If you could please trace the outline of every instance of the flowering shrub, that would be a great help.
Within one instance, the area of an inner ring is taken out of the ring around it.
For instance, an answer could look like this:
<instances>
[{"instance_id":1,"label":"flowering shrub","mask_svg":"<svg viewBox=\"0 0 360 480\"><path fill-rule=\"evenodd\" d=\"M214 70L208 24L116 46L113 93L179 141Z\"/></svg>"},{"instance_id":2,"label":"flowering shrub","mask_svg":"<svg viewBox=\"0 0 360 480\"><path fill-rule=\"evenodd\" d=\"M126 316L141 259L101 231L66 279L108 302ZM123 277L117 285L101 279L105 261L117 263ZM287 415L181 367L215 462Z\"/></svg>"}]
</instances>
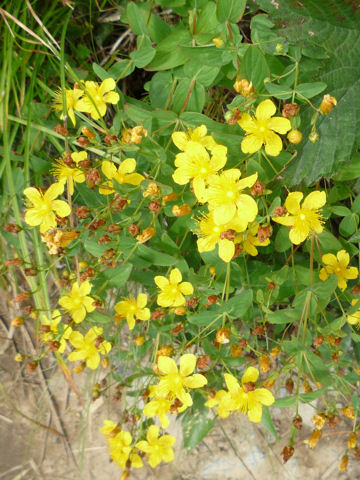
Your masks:
<instances>
[{"instance_id":1,"label":"flowering shrub","mask_svg":"<svg viewBox=\"0 0 360 480\"><path fill-rule=\"evenodd\" d=\"M293 454L296 434L301 427L297 406L317 400L313 420L315 429L307 443L312 449L320 439L323 427L339 415L353 420L353 433L357 432L360 404L355 388L360 379L358 363L360 312L358 305L358 225L360 209L358 190L344 192L341 174L331 182L320 176L315 184L293 186L282 177L301 150L305 128L306 142L317 143L319 126L337 107L337 98L326 92L327 85L308 78L307 61L296 45L263 41L264 29L277 37L270 27L258 26L265 14L252 16L253 44L244 44L237 25L243 15L246 2L207 2L198 15L199 34L173 26L180 48L175 52L162 41L151 41L150 23L144 25L141 7L131 2L127 11L128 23L138 37L138 48L122 64L157 71L146 85L149 95L144 102L123 95L116 63L107 70L95 64L89 79L71 77L54 95L52 117L61 123L54 128L64 144L63 150L49 161L48 176L23 190L25 224L7 225L7 232L40 238L33 248L46 253L43 265L22 257L19 265L36 268L42 297L32 288L34 303L30 315L36 322L41 344L37 356L26 359L34 363L52 352L70 375L87 369L100 371L105 381L133 398L125 420L104 418L103 432L111 457L127 474L147 461L151 467L174 460L174 437L166 433L172 417L181 420L185 428L192 425L192 412L200 412L201 421L195 425L196 434L184 433L185 448L192 448L212 429L217 416L243 415L277 435L271 416L271 407L295 407L297 412L283 457L286 462ZM59 292L52 292L50 303L44 271L59 273ZM94 389L93 399L112 390ZM208 31L203 19L210 17L213 23ZM345 451L356 448L353 436Z\"/></svg>"}]
</instances>

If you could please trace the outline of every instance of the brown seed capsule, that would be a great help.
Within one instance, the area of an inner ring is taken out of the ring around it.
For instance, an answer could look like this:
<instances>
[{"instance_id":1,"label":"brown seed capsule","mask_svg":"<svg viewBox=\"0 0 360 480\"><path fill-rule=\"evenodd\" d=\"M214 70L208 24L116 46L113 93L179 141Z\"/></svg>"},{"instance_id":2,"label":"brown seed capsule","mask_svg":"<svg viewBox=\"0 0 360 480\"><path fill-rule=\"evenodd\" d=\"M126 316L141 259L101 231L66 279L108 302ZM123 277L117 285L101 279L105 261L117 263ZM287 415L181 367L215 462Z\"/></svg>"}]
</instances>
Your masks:
<instances>
[{"instance_id":1,"label":"brown seed capsule","mask_svg":"<svg viewBox=\"0 0 360 480\"><path fill-rule=\"evenodd\" d=\"M206 304L204 305L207 307L211 305L216 304L218 300L218 296L216 295L210 295L207 300Z\"/></svg>"},{"instance_id":2,"label":"brown seed capsule","mask_svg":"<svg viewBox=\"0 0 360 480\"><path fill-rule=\"evenodd\" d=\"M161 212L160 211L162 207L161 204L158 200L152 200L149 204L149 210L155 213Z\"/></svg>"},{"instance_id":3,"label":"brown seed capsule","mask_svg":"<svg viewBox=\"0 0 360 480\"><path fill-rule=\"evenodd\" d=\"M339 424L341 420L339 416L335 414L331 414L333 415L328 415L326 419L327 420L327 424L330 428L334 428Z\"/></svg>"},{"instance_id":4,"label":"brown seed capsule","mask_svg":"<svg viewBox=\"0 0 360 480\"><path fill-rule=\"evenodd\" d=\"M173 413L178 413L178 409L182 407L183 405L183 404L179 399L175 399L173 403L170 408L170 412Z\"/></svg>"},{"instance_id":5,"label":"brown seed capsule","mask_svg":"<svg viewBox=\"0 0 360 480\"><path fill-rule=\"evenodd\" d=\"M121 232L122 231L122 227L116 224L112 224L107 227L107 232L112 234Z\"/></svg>"},{"instance_id":6,"label":"brown seed capsule","mask_svg":"<svg viewBox=\"0 0 360 480\"><path fill-rule=\"evenodd\" d=\"M202 355L198 357L197 362L197 366L200 370L204 370L208 367L210 360L210 356L208 355Z\"/></svg>"},{"instance_id":7,"label":"brown seed capsule","mask_svg":"<svg viewBox=\"0 0 360 480\"><path fill-rule=\"evenodd\" d=\"M273 216L279 216L281 217L286 215L287 211L286 207L278 206L274 208L273 212Z\"/></svg>"},{"instance_id":8,"label":"brown seed capsule","mask_svg":"<svg viewBox=\"0 0 360 480\"><path fill-rule=\"evenodd\" d=\"M341 460L339 464L338 469L340 471L345 471L347 470L348 462L348 456L346 455L344 455Z\"/></svg>"},{"instance_id":9,"label":"brown seed capsule","mask_svg":"<svg viewBox=\"0 0 360 480\"><path fill-rule=\"evenodd\" d=\"M161 309L157 309L152 313L151 318L153 320L157 320L163 317L164 313Z\"/></svg>"},{"instance_id":10,"label":"brown seed capsule","mask_svg":"<svg viewBox=\"0 0 360 480\"><path fill-rule=\"evenodd\" d=\"M323 344L325 340L323 336L321 335L320 335L316 337L313 343L314 347L315 348L317 349L318 348Z\"/></svg>"},{"instance_id":11,"label":"brown seed capsule","mask_svg":"<svg viewBox=\"0 0 360 480\"><path fill-rule=\"evenodd\" d=\"M355 295L360 293L360 285L356 285L356 287L355 285L351 291L351 294Z\"/></svg>"},{"instance_id":12,"label":"brown seed capsule","mask_svg":"<svg viewBox=\"0 0 360 480\"><path fill-rule=\"evenodd\" d=\"M75 215L80 219L84 219L88 217L90 214L90 209L86 206L80 206L74 210Z\"/></svg>"},{"instance_id":13,"label":"brown seed capsule","mask_svg":"<svg viewBox=\"0 0 360 480\"><path fill-rule=\"evenodd\" d=\"M104 225L105 225L106 221L104 218L100 218L98 219L94 219L89 225L89 230L93 231L97 230Z\"/></svg>"},{"instance_id":14,"label":"brown seed capsule","mask_svg":"<svg viewBox=\"0 0 360 480\"><path fill-rule=\"evenodd\" d=\"M195 309L197 307L198 303L198 298L196 297L191 297L187 300L186 305L189 308Z\"/></svg>"},{"instance_id":15,"label":"brown seed capsule","mask_svg":"<svg viewBox=\"0 0 360 480\"><path fill-rule=\"evenodd\" d=\"M117 142L118 140L116 136L114 135L106 135L104 139L104 143L108 144L106 145L111 145Z\"/></svg>"},{"instance_id":16,"label":"brown seed capsule","mask_svg":"<svg viewBox=\"0 0 360 480\"><path fill-rule=\"evenodd\" d=\"M285 446L281 453L282 457L283 455L283 460L284 464L293 456L294 452L294 447L290 446Z\"/></svg>"},{"instance_id":17,"label":"brown seed capsule","mask_svg":"<svg viewBox=\"0 0 360 480\"><path fill-rule=\"evenodd\" d=\"M342 414L346 417L352 419L356 418L355 417L355 411L353 407L351 406L347 406L342 408Z\"/></svg>"},{"instance_id":18,"label":"brown seed capsule","mask_svg":"<svg viewBox=\"0 0 360 480\"><path fill-rule=\"evenodd\" d=\"M36 276L37 274L37 269L34 267L31 267L24 269L24 272L26 276Z\"/></svg>"},{"instance_id":19,"label":"brown seed capsule","mask_svg":"<svg viewBox=\"0 0 360 480\"><path fill-rule=\"evenodd\" d=\"M33 306L32 305L28 305L23 307L23 313L26 317L27 316L31 314L33 310Z\"/></svg>"},{"instance_id":20,"label":"brown seed capsule","mask_svg":"<svg viewBox=\"0 0 360 480\"><path fill-rule=\"evenodd\" d=\"M94 139L96 136L95 132L94 132L90 129L88 127L84 126L81 130L81 133L90 140Z\"/></svg>"},{"instance_id":21,"label":"brown seed capsule","mask_svg":"<svg viewBox=\"0 0 360 480\"><path fill-rule=\"evenodd\" d=\"M52 340L48 340L47 342L46 340L46 345L48 346L50 351L57 351L60 347L60 343L57 341Z\"/></svg>"},{"instance_id":22,"label":"brown seed capsule","mask_svg":"<svg viewBox=\"0 0 360 480\"><path fill-rule=\"evenodd\" d=\"M129 225L128 230L131 236L135 236L139 234L139 227L135 224L133 223Z\"/></svg>"},{"instance_id":23,"label":"brown seed capsule","mask_svg":"<svg viewBox=\"0 0 360 480\"><path fill-rule=\"evenodd\" d=\"M254 184L251 189L251 194L254 196L260 195L264 193L265 189L265 185L261 181L257 180Z\"/></svg>"},{"instance_id":24,"label":"brown seed capsule","mask_svg":"<svg viewBox=\"0 0 360 480\"><path fill-rule=\"evenodd\" d=\"M231 356L234 357L239 357L242 353L242 348L241 350L240 346L236 345L232 344L234 345L231 345Z\"/></svg>"},{"instance_id":25,"label":"brown seed capsule","mask_svg":"<svg viewBox=\"0 0 360 480\"><path fill-rule=\"evenodd\" d=\"M169 345L168 345L161 347L157 352L157 356L171 356L174 352L174 348Z\"/></svg>"},{"instance_id":26,"label":"brown seed capsule","mask_svg":"<svg viewBox=\"0 0 360 480\"><path fill-rule=\"evenodd\" d=\"M28 362L26 365L26 372L27 374L31 374L34 373L34 372L38 366L38 362L36 361L31 361L33 362Z\"/></svg>"},{"instance_id":27,"label":"brown seed capsule","mask_svg":"<svg viewBox=\"0 0 360 480\"><path fill-rule=\"evenodd\" d=\"M116 213L124 209L127 205L129 203L127 199L123 197L116 193L114 196L114 200L110 203L110 207L113 212Z\"/></svg>"},{"instance_id":28,"label":"brown seed capsule","mask_svg":"<svg viewBox=\"0 0 360 480\"><path fill-rule=\"evenodd\" d=\"M356 446L353 450L353 452L352 452L357 460L360 460L360 449L357 447Z\"/></svg>"},{"instance_id":29,"label":"brown seed capsule","mask_svg":"<svg viewBox=\"0 0 360 480\"><path fill-rule=\"evenodd\" d=\"M270 378L264 382L263 383L264 388L268 389L272 388L275 383L275 379L272 379Z\"/></svg>"},{"instance_id":30,"label":"brown seed capsule","mask_svg":"<svg viewBox=\"0 0 360 480\"><path fill-rule=\"evenodd\" d=\"M294 383L292 379L290 378L288 378L285 383L285 387L289 394L292 394L294 387Z\"/></svg>"},{"instance_id":31,"label":"brown seed capsule","mask_svg":"<svg viewBox=\"0 0 360 480\"><path fill-rule=\"evenodd\" d=\"M247 346L247 340L244 338L240 338L238 341L238 345L242 348L246 348Z\"/></svg>"},{"instance_id":32,"label":"brown seed capsule","mask_svg":"<svg viewBox=\"0 0 360 480\"><path fill-rule=\"evenodd\" d=\"M83 282L88 278L90 277L94 277L95 276L95 272L94 268L90 267L89 268L85 270L85 271L81 273L80 277L80 281Z\"/></svg>"},{"instance_id":33,"label":"brown seed capsule","mask_svg":"<svg viewBox=\"0 0 360 480\"><path fill-rule=\"evenodd\" d=\"M12 299L13 303L19 303L26 300L30 297L30 292L25 291L23 292L22 292L17 295Z\"/></svg>"},{"instance_id":34,"label":"brown seed capsule","mask_svg":"<svg viewBox=\"0 0 360 480\"><path fill-rule=\"evenodd\" d=\"M100 245L102 244L106 244L111 242L112 241L111 237L108 236L110 235L104 234L99 238L99 239L97 243Z\"/></svg>"},{"instance_id":35,"label":"brown seed capsule","mask_svg":"<svg viewBox=\"0 0 360 480\"><path fill-rule=\"evenodd\" d=\"M302 417L300 415L296 415L293 419L292 423L297 430L301 430L302 428Z\"/></svg>"},{"instance_id":36,"label":"brown seed capsule","mask_svg":"<svg viewBox=\"0 0 360 480\"><path fill-rule=\"evenodd\" d=\"M257 233L257 236L260 243L264 243L267 239L271 237L272 233L272 227L269 225L265 226L260 226Z\"/></svg>"},{"instance_id":37,"label":"brown seed capsule","mask_svg":"<svg viewBox=\"0 0 360 480\"><path fill-rule=\"evenodd\" d=\"M60 135L64 136L68 136L69 134L69 130L62 125L61 124L57 124L53 129L54 131Z\"/></svg>"},{"instance_id":38,"label":"brown seed capsule","mask_svg":"<svg viewBox=\"0 0 360 480\"><path fill-rule=\"evenodd\" d=\"M329 113L330 113L333 108L333 107L337 105L337 101L335 97L328 95L330 94L325 94L323 98L320 107L320 112L325 115Z\"/></svg>"},{"instance_id":39,"label":"brown seed capsule","mask_svg":"<svg viewBox=\"0 0 360 480\"><path fill-rule=\"evenodd\" d=\"M232 229L230 229L220 233L220 239L226 239L232 241L234 240L236 235L236 231Z\"/></svg>"},{"instance_id":40,"label":"brown seed capsule","mask_svg":"<svg viewBox=\"0 0 360 480\"><path fill-rule=\"evenodd\" d=\"M11 224L11 223L4 226L4 230L9 233L17 233L21 230L20 229L16 224Z\"/></svg>"},{"instance_id":41,"label":"brown seed capsule","mask_svg":"<svg viewBox=\"0 0 360 480\"><path fill-rule=\"evenodd\" d=\"M322 434L321 430L317 429L314 429L310 437L303 442L308 445L309 445L310 448L315 448L322 435Z\"/></svg>"},{"instance_id":42,"label":"brown seed capsule","mask_svg":"<svg viewBox=\"0 0 360 480\"><path fill-rule=\"evenodd\" d=\"M173 334L174 335L178 335L184 328L183 324L181 323L178 324L169 332Z\"/></svg>"},{"instance_id":43,"label":"brown seed capsule","mask_svg":"<svg viewBox=\"0 0 360 480\"><path fill-rule=\"evenodd\" d=\"M300 106L294 103L287 103L289 104L284 104L282 111L282 116L286 118L291 118L295 116L299 113L300 107Z\"/></svg>"},{"instance_id":44,"label":"brown seed capsule","mask_svg":"<svg viewBox=\"0 0 360 480\"><path fill-rule=\"evenodd\" d=\"M18 266L22 265L22 260L19 258L12 258L14 259L9 259L5 260L4 265L5 266Z\"/></svg>"},{"instance_id":45,"label":"brown seed capsule","mask_svg":"<svg viewBox=\"0 0 360 480\"><path fill-rule=\"evenodd\" d=\"M261 355L259 363L260 363L260 367L261 371L265 372L265 373L269 371L270 369L270 359L268 356L264 355Z\"/></svg>"},{"instance_id":46,"label":"brown seed capsule","mask_svg":"<svg viewBox=\"0 0 360 480\"><path fill-rule=\"evenodd\" d=\"M92 162L88 159L87 159L80 161L77 165L85 171L88 171L91 167L92 166Z\"/></svg>"},{"instance_id":47,"label":"brown seed capsule","mask_svg":"<svg viewBox=\"0 0 360 480\"><path fill-rule=\"evenodd\" d=\"M313 390L308 381L306 380L304 381L303 382L303 386L305 393L311 393Z\"/></svg>"},{"instance_id":48,"label":"brown seed capsule","mask_svg":"<svg viewBox=\"0 0 360 480\"><path fill-rule=\"evenodd\" d=\"M90 143L90 141L85 137L82 136L78 138L77 142L80 146L85 147L89 145Z\"/></svg>"},{"instance_id":49,"label":"brown seed capsule","mask_svg":"<svg viewBox=\"0 0 360 480\"><path fill-rule=\"evenodd\" d=\"M101 180L101 175L98 169L94 168L88 170L85 175L85 178L87 186L91 189L92 189L96 188L94 187L100 184Z\"/></svg>"},{"instance_id":50,"label":"brown seed capsule","mask_svg":"<svg viewBox=\"0 0 360 480\"><path fill-rule=\"evenodd\" d=\"M222 328L216 333L216 341L220 344L226 344L230 342L229 338L231 334L231 333L230 329L226 327Z\"/></svg>"},{"instance_id":51,"label":"brown seed capsule","mask_svg":"<svg viewBox=\"0 0 360 480\"><path fill-rule=\"evenodd\" d=\"M255 335L259 336L264 335L266 331L266 327L263 325L259 325L253 329L252 334Z\"/></svg>"}]
</instances>

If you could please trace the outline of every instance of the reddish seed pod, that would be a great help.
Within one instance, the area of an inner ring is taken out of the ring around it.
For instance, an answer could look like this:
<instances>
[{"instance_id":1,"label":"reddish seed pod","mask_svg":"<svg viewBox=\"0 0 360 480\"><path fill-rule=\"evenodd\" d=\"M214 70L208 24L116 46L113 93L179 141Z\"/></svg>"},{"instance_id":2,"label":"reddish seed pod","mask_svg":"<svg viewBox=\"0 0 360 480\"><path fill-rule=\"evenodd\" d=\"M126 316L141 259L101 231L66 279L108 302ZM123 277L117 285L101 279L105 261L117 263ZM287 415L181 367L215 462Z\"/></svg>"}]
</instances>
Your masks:
<instances>
[{"instance_id":1,"label":"reddish seed pod","mask_svg":"<svg viewBox=\"0 0 360 480\"><path fill-rule=\"evenodd\" d=\"M68 136L69 134L69 130L62 125L61 124L57 124L53 129L54 131L60 135L64 136Z\"/></svg>"},{"instance_id":2,"label":"reddish seed pod","mask_svg":"<svg viewBox=\"0 0 360 480\"><path fill-rule=\"evenodd\" d=\"M20 229L16 224L11 224L11 223L4 226L4 230L9 233L17 233L21 230Z\"/></svg>"},{"instance_id":3,"label":"reddish seed pod","mask_svg":"<svg viewBox=\"0 0 360 480\"><path fill-rule=\"evenodd\" d=\"M293 456L294 452L294 447L292 446L285 446L281 453L281 454L283 457L283 462L285 463Z\"/></svg>"}]
</instances>

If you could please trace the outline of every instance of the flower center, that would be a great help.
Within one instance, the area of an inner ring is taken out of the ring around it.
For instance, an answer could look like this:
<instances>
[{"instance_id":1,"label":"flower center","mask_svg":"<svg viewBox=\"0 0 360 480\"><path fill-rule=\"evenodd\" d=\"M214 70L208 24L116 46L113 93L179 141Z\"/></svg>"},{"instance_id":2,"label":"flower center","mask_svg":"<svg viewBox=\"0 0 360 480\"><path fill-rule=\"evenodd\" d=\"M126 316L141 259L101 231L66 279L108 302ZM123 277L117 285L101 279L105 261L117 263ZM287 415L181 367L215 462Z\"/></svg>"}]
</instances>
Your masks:
<instances>
[{"instance_id":1,"label":"flower center","mask_svg":"<svg viewBox=\"0 0 360 480\"><path fill-rule=\"evenodd\" d=\"M98 103L102 101L102 99L100 95L96 95L95 98L95 102Z\"/></svg>"},{"instance_id":2,"label":"flower center","mask_svg":"<svg viewBox=\"0 0 360 480\"><path fill-rule=\"evenodd\" d=\"M300 218L303 222L306 218L305 214L301 213L303 214L300 214Z\"/></svg>"},{"instance_id":3,"label":"flower center","mask_svg":"<svg viewBox=\"0 0 360 480\"><path fill-rule=\"evenodd\" d=\"M233 198L234 196L234 192L230 191L227 191L226 195L228 196L226 197Z\"/></svg>"}]
</instances>

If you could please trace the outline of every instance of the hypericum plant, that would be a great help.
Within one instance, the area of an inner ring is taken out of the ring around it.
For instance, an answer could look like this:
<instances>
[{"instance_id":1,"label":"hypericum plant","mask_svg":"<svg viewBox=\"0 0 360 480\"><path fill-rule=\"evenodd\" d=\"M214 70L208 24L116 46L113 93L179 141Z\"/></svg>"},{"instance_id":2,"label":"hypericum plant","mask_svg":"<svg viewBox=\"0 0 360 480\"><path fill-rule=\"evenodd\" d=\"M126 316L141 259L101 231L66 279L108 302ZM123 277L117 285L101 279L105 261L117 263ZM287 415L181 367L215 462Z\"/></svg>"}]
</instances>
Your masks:
<instances>
[{"instance_id":1,"label":"hypericum plant","mask_svg":"<svg viewBox=\"0 0 360 480\"><path fill-rule=\"evenodd\" d=\"M46 250L46 263L39 268L28 258L6 264L24 267L25 275L39 275L42 292L46 292L45 272L57 272L59 289L44 308L30 307L41 345L35 358L27 358L33 366L52 351L63 367L78 373L89 367L104 379L91 396L112 395L114 382L118 396L125 390L126 416L104 420L102 431L108 443L111 457L127 475L146 460L151 467L173 460L174 437L166 433L172 415L183 422L185 449L191 448L211 430L217 417L244 414L278 436L271 419L271 406L296 409L288 444L283 451L284 462L294 454L295 435L301 428L300 403L314 403L314 429L307 442L312 449L320 439L324 425L334 427L342 415L353 422L346 451L355 450L360 405L356 390L359 380L359 345L358 268L353 265L358 256L359 188L344 190L341 177L291 189L282 176L301 148L303 125L311 142L318 142L318 123L338 105L334 96L321 94L327 85L307 77L308 66L299 47L278 42L268 46L262 35L263 15L252 16L252 33L258 45L244 43L238 26L247 2L204 2L199 12L173 8L181 20L155 42L151 18L155 14L142 4L129 3L126 19L138 37L137 49L118 64L157 71L145 86L149 94L144 102L127 97L117 88L117 62L106 70L95 64L94 71L101 81L73 78L72 88L65 84L55 95L54 114L65 122L55 127L65 149L54 156L43 184L25 188L24 238L38 226L42 242L33 248ZM194 412L200 420L195 425L198 435L190 435ZM22 226L7 224L7 233L17 233ZM31 294L27 292L16 301L28 300Z\"/></svg>"}]
</instances>

